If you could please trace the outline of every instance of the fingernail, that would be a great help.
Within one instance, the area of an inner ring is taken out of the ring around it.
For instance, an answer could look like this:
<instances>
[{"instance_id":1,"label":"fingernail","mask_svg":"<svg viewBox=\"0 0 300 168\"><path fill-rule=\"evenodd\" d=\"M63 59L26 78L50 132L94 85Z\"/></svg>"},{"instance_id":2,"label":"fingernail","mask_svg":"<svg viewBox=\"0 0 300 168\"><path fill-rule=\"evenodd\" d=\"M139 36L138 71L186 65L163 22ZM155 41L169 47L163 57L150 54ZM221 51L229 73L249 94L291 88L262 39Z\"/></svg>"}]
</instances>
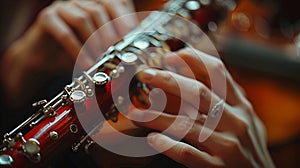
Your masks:
<instances>
[{"instance_id":1,"label":"fingernail","mask_svg":"<svg viewBox=\"0 0 300 168\"><path fill-rule=\"evenodd\" d=\"M144 80L151 80L155 75L156 77L157 72L155 70L151 69L146 69L140 72L142 73L139 75L141 75L141 79Z\"/></svg>"},{"instance_id":2,"label":"fingernail","mask_svg":"<svg viewBox=\"0 0 300 168\"><path fill-rule=\"evenodd\" d=\"M155 143L155 140L157 136L157 133L150 133L149 135L148 133L147 139L149 144L152 145Z\"/></svg>"}]
</instances>

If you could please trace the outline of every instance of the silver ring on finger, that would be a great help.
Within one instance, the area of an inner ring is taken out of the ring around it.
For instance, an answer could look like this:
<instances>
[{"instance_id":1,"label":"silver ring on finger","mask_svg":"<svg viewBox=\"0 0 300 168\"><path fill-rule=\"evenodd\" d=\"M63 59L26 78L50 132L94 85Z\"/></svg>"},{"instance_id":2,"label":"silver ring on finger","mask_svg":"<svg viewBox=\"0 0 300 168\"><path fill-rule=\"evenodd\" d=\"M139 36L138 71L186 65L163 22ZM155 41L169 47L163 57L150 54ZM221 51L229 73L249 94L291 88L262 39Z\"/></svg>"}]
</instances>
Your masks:
<instances>
[{"instance_id":1,"label":"silver ring on finger","mask_svg":"<svg viewBox=\"0 0 300 168\"><path fill-rule=\"evenodd\" d=\"M222 112L224 104L225 104L225 101L222 99L220 99L212 108L208 113L208 116L214 118L218 117Z\"/></svg>"}]
</instances>

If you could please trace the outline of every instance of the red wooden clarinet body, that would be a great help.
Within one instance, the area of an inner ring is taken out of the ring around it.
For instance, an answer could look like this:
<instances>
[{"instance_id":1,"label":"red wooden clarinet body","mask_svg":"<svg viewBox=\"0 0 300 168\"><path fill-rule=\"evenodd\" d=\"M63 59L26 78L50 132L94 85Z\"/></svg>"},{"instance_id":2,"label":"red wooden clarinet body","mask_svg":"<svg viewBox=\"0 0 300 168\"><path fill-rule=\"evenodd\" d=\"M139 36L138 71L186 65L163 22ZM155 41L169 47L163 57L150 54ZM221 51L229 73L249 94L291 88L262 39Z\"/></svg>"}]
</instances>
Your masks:
<instances>
[{"instance_id":1,"label":"red wooden clarinet body","mask_svg":"<svg viewBox=\"0 0 300 168\"><path fill-rule=\"evenodd\" d=\"M134 36L129 33L124 39L108 49L97 63L70 84L66 86L64 90L49 102L41 101L35 104L41 108L38 111L11 132L4 135L4 141L1 146L0 151L0 166L17 167L27 167L47 165L50 161L59 156L67 150L71 150L75 151L84 146L86 149L92 142L89 137L96 130L101 128L101 124L106 120L111 120L118 123L118 117L120 111L126 113L127 104L130 101L122 99L123 94L128 91L122 89L123 84L129 81L129 97L135 106L141 108L146 108L150 105L147 95L150 89L134 77L129 79L130 74L134 74L139 65L144 65L161 68L165 68L163 64L164 53L184 47L184 43L177 40L170 36L166 36L157 30L158 25L162 27L172 27L168 30L174 34L178 33L178 29L173 25L175 21L169 19L161 20L157 20L154 18L162 18L160 13L154 12L142 22L153 26L138 28L138 31L151 30L150 33L138 33ZM167 3L164 11L173 14L178 14L193 21L205 31L209 30L207 26L209 22L216 22L225 15L226 7L219 1L203 4L195 0L175 0ZM116 108L114 101L111 93L118 94L122 104L123 109ZM141 40L146 45L138 46L136 42ZM83 127L81 122L87 122L88 126ZM188 30L192 33L192 26ZM110 86L114 86L113 91Z\"/></svg>"}]
</instances>

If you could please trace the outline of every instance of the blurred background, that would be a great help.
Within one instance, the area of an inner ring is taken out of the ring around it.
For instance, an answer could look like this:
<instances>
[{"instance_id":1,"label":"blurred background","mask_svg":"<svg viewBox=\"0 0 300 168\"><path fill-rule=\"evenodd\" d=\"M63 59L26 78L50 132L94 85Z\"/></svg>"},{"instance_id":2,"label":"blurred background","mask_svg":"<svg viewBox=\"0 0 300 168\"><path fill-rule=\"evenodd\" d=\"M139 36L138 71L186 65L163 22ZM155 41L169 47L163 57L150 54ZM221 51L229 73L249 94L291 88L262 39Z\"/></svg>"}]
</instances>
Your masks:
<instances>
[{"instance_id":1,"label":"blurred background","mask_svg":"<svg viewBox=\"0 0 300 168\"><path fill-rule=\"evenodd\" d=\"M300 22L299 1L295 0L240 0L235 4L235 9L229 13L223 22L215 26L211 31L211 37L215 44L222 58L237 82L243 87L248 97L252 103L257 113L266 126L269 146L273 159L277 167L300 167L298 159L300 155L300 44ZM22 34L34 20L38 12L46 6L50 4L53 0L20 0L16 1L4 0L0 2L1 9L0 44L0 54L2 56L8 46ZM161 5L168 1L165 0L135 0L136 11L142 11L159 9ZM5 107L5 103L2 103L1 118L1 128L9 128L13 125L11 120L4 117L3 113L9 113L10 107ZM21 122L23 118L12 116L14 122ZM1 102L5 102L5 97L2 93Z\"/></svg>"}]
</instances>

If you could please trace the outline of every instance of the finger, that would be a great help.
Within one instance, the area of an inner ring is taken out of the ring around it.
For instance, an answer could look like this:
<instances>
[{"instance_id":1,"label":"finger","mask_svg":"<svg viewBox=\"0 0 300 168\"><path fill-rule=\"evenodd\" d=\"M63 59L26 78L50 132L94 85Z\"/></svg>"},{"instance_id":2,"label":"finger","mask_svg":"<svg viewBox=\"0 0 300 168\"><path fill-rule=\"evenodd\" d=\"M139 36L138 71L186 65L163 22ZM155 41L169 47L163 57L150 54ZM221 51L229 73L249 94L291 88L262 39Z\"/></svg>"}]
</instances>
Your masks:
<instances>
[{"instance_id":1,"label":"finger","mask_svg":"<svg viewBox=\"0 0 300 168\"><path fill-rule=\"evenodd\" d=\"M216 157L214 157L207 153L189 145L185 143L176 141L164 135L156 133L150 133L147 138L149 145L159 152L162 153L175 161L184 165L191 168L196 167L194 168L203 167L211 167L224 166L224 164L222 160Z\"/></svg>"},{"instance_id":2,"label":"finger","mask_svg":"<svg viewBox=\"0 0 300 168\"><path fill-rule=\"evenodd\" d=\"M80 42L76 37L74 33L68 25L59 17L54 9L50 7L48 7L41 12L38 18L38 22L37 24L41 25L42 29L46 32L53 36L63 47L68 53L72 56L73 60L76 60L82 46ZM82 50L83 55L87 55L78 63L80 63L81 67L85 69L89 67L93 64L93 60L89 57L88 58L86 51Z\"/></svg>"},{"instance_id":3,"label":"finger","mask_svg":"<svg viewBox=\"0 0 300 168\"><path fill-rule=\"evenodd\" d=\"M229 131L225 131L219 132L217 130L213 130L204 126L198 121L185 116L176 116L168 114L151 111L137 112L139 111L133 111L128 114L130 118L138 120L140 122L134 122L136 125L141 126L155 130L172 135L179 139L182 139L186 142L213 155L218 156L222 158L226 158L229 153L241 153L240 159L244 159L248 156L244 151L242 144L246 144L243 142L241 143L236 134ZM251 150L255 152L253 144L249 143L245 145ZM246 137L245 137L241 140L246 141Z\"/></svg>"},{"instance_id":4,"label":"finger","mask_svg":"<svg viewBox=\"0 0 300 168\"><path fill-rule=\"evenodd\" d=\"M185 50L180 50L177 52L171 52L166 54L164 61L164 63L170 66L175 66L179 71L179 73L185 76L192 78L196 77L197 80L204 82L209 88L210 84L210 81L207 81L203 80L206 75L208 74L207 69L204 64L202 60L200 59L195 58L194 54L192 54L188 52Z\"/></svg>"},{"instance_id":5,"label":"finger","mask_svg":"<svg viewBox=\"0 0 300 168\"><path fill-rule=\"evenodd\" d=\"M167 113L174 114L178 114L181 107L189 104L181 100L181 98L171 94L165 93L162 91L157 91L156 89L152 89L150 92L149 97L151 104L151 109L154 110L159 111L163 111ZM163 107L159 104L162 104L162 102L166 102L165 106ZM164 100L165 99L167 100Z\"/></svg>"},{"instance_id":6,"label":"finger","mask_svg":"<svg viewBox=\"0 0 300 168\"><path fill-rule=\"evenodd\" d=\"M146 69L138 72L138 78L143 82L151 86L155 87L160 88L166 92L182 98L184 100L189 103L202 112L207 113L211 107L210 106L211 104L215 104L221 99L213 93L202 83L198 81L179 75L172 72L154 69Z\"/></svg>"},{"instance_id":7,"label":"finger","mask_svg":"<svg viewBox=\"0 0 300 168\"><path fill-rule=\"evenodd\" d=\"M75 30L81 37L83 42L85 42L89 37L96 29L96 28L93 24L91 18L87 12L81 9L72 3L57 3L56 6L57 11L59 16L68 24L72 27L71 28Z\"/></svg>"},{"instance_id":8,"label":"finger","mask_svg":"<svg viewBox=\"0 0 300 168\"><path fill-rule=\"evenodd\" d=\"M179 74L193 79L194 78L199 81L203 83L209 88L211 88L211 84L209 76L207 75L205 76L201 74L204 74L200 71L193 71L192 72L191 67L187 66L179 66L178 68L178 65L175 69L177 70L175 72ZM197 65L200 66L202 65ZM174 65L173 67L175 67ZM207 73L206 71L205 73Z\"/></svg>"},{"instance_id":9,"label":"finger","mask_svg":"<svg viewBox=\"0 0 300 168\"><path fill-rule=\"evenodd\" d=\"M183 74L189 77L193 74L197 80L204 82L205 85L213 90L220 97L225 98L226 95L223 93L226 92L226 71L225 67L220 59L211 56L207 54L191 48L185 48L174 54L179 54L177 55L172 54L168 57L166 57L166 64L170 63L170 65L174 64L178 66L184 66L188 68L193 72L191 73L187 74ZM185 60L178 62L177 60L180 59Z\"/></svg>"},{"instance_id":10,"label":"finger","mask_svg":"<svg viewBox=\"0 0 300 168\"><path fill-rule=\"evenodd\" d=\"M230 120L228 121L226 117L222 116L222 120L215 125L207 124L208 120L207 116L203 118L203 114L198 114L197 110L189 108L186 109L182 111L189 110L188 112L181 112L180 115L174 115L160 112L153 110L139 111L141 110L133 110L128 113L128 118L133 121L136 125L156 130L165 132L175 136L179 138L184 138L188 142L194 145L199 146L205 145L208 148L207 146L212 146L216 144L221 139L217 133L218 132L229 132L237 134L231 130L241 130L238 128L234 128L229 124L236 121L236 117L235 120ZM238 127L240 125L231 124ZM181 114L183 113L188 113L188 115ZM241 132L238 132L239 136ZM218 140L211 140L216 139Z\"/></svg>"},{"instance_id":11,"label":"finger","mask_svg":"<svg viewBox=\"0 0 300 168\"><path fill-rule=\"evenodd\" d=\"M118 37L117 33L114 28L112 23L108 22L110 21L109 15L105 9L104 7L103 7L99 4L97 4L91 1L75 1L74 3L81 8L88 12L91 17L92 20L97 29L97 33L98 33L100 37L99 38L101 41L104 49L106 49L110 46L117 42L119 37Z\"/></svg>"},{"instance_id":12,"label":"finger","mask_svg":"<svg viewBox=\"0 0 300 168\"><path fill-rule=\"evenodd\" d=\"M211 135L207 140L203 142L199 141L203 128L201 125L196 125L199 123L194 123L194 126L192 120L187 118L183 116L178 117L159 113L159 117L155 112L149 111L142 113L138 114L147 122L139 122L138 125L142 126L166 133L173 135L179 138L179 139L183 138L187 142L193 145L202 149L210 154L224 158L224 162L226 159L226 164L232 165L234 163L232 159L227 156L231 155L235 155L235 158L242 161L245 160L252 159L252 156L246 151L250 149L254 155L255 159L260 160L255 156L259 156L258 149L256 148L260 146L254 143L256 142L251 140L252 136L247 136L247 133L231 133L230 131L224 132L220 132L214 131ZM231 120L231 123L235 124L237 122L235 120ZM156 118L148 122L149 118ZM242 135L242 139L237 138ZM176 120L180 120L181 121L176 123ZM209 133L209 130L204 132ZM238 124L234 126L239 126ZM133 115L132 113L129 115Z\"/></svg>"},{"instance_id":13,"label":"finger","mask_svg":"<svg viewBox=\"0 0 300 168\"><path fill-rule=\"evenodd\" d=\"M164 131L164 130L168 129L167 131L172 134L181 137L185 136L190 131L191 135L188 139L197 139L197 136L202 133L201 138L202 142L205 137L207 138L210 134L211 130L222 132L229 132L234 134L246 143L247 143L251 140L251 136L249 130L250 129L249 125L253 125L251 122L251 117L249 114L245 113L245 109L234 108L228 105L229 104L224 104L224 111L220 112L220 116L218 120L210 115L198 114L198 110L188 103L182 102L175 102L171 101L165 107L172 106L177 103L180 107L176 106L177 110L172 111L168 114L162 113L156 110L163 111L162 109L149 109L144 111L140 110L136 111L129 111L129 118L139 125L147 127L156 130ZM158 94L157 96L151 97L151 104L161 103L162 102L159 97L163 97ZM206 131L202 131L202 128L198 127L198 134L196 128L192 128L192 125L195 123L202 125L205 127L210 128ZM175 115L181 115L178 117ZM176 125L181 126L177 127Z\"/></svg>"},{"instance_id":14,"label":"finger","mask_svg":"<svg viewBox=\"0 0 300 168\"><path fill-rule=\"evenodd\" d=\"M129 14L134 12L134 9L133 4L131 0L122 0L124 1L116 0L102 0L100 1L108 11L113 19L117 19L115 21L116 28L118 31L121 37L125 36L127 34L134 28L135 28L138 22L136 16L133 14Z\"/></svg>"},{"instance_id":15,"label":"finger","mask_svg":"<svg viewBox=\"0 0 300 168\"><path fill-rule=\"evenodd\" d=\"M253 156L249 155L240 145L237 139L233 138L229 135L225 137L225 133L221 140L215 144L217 145L212 146L212 153L207 152L203 150L198 149L185 143L176 141L162 134L156 133L150 133L147 138L149 145L161 153L162 153L176 161L188 167L242 167L240 166L249 167L256 167L259 165L255 162L254 165L250 164L251 160L253 160Z\"/></svg>"},{"instance_id":16,"label":"finger","mask_svg":"<svg viewBox=\"0 0 300 168\"><path fill-rule=\"evenodd\" d=\"M151 89L150 93L147 95L149 95L149 99L151 103L151 105L147 110L163 111L163 112L176 115L180 114L181 115L185 115L190 117L191 118L197 118L198 112L191 104L183 100L179 97L168 93L156 88L152 89ZM192 112L197 111L194 113Z\"/></svg>"},{"instance_id":17,"label":"finger","mask_svg":"<svg viewBox=\"0 0 300 168\"><path fill-rule=\"evenodd\" d=\"M216 86L215 92L221 97L225 97L223 90L227 90L226 95L226 102L232 105L236 105L241 103L243 96L242 92L238 88L236 83L235 83L223 64L220 59L198 51L189 49L184 49L177 52L168 54L165 59L165 63L170 66L177 66L179 70L178 72L183 75L192 78L196 77L196 79L204 83L210 88L213 86ZM192 73L187 70L191 69ZM222 88L220 89L217 88Z\"/></svg>"},{"instance_id":18,"label":"finger","mask_svg":"<svg viewBox=\"0 0 300 168\"><path fill-rule=\"evenodd\" d=\"M83 47L87 53L88 52L89 56L93 58L97 58L100 54L99 51L103 51L97 37L95 36L91 36L96 30L96 28L92 21L90 16L89 13L75 5L75 1L74 3L58 3L56 6L58 14L66 23L70 25L72 29L76 31L76 33L80 35L83 46ZM78 58L81 60L84 58ZM91 37L90 39L88 38Z\"/></svg>"},{"instance_id":19,"label":"finger","mask_svg":"<svg viewBox=\"0 0 300 168\"><path fill-rule=\"evenodd\" d=\"M223 132L231 133L232 134L241 141L237 144L231 143L232 146L237 145L236 147L241 145L252 153L256 160L259 160L258 156L263 153L262 151L261 144L259 145L256 140L262 138L258 136L265 136L260 134L259 134L257 129L255 128L259 128L259 131L263 131L264 129L256 116L248 113L249 109L244 109L235 107L235 108L229 106L228 109L230 109L223 117L220 123L220 127L222 127Z\"/></svg>"},{"instance_id":20,"label":"finger","mask_svg":"<svg viewBox=\"0 0 300 168\"><path fill-rule=\"evenodd\" d=\"M128 117L130 119L137 125L152 129L154 130L161 131L168 133L181 139L183 138L195 145L199 145L198 141L198 137L202 127L201 125L195 125L196 120L194 120L186 116L182 115L177 115L179 116L163 113L158 112L153 110L141 111L134 110L129 112Z\"/></svg>"},{"instance_id":21,"label":"finger","mask_svg":"<svg viewBox=\"0 0 300 168\"><path fill-rule=\"evenodd\" d=\"M237 140L228 134L224 135L203 126L197 121L185 116L178 116L152 111L141 112L135 111L129 112L129 118L144 122L133 122L139 126L141 126L169 134L176 137L178 139L183 139L187 142L197 147L202 147L203 149L207 149L207 152L215 154L218 154L218 150L220 150L220 148L225 149L227 145L236 145ZM210 134L209 138L204 141L199 142L200 136L207 136L207 134Z\"/></svg>"},{"instance_id":22,"label":"finger","mask_svg":"<svg viewBox=\"0 0 300 168\"><path fill-rule=\"evenodd\" d=\"M182 98L186 102L192 105L194 109L190 108L186 114L190 115L188 116L194 115L192 110L200 111L208 116L205 120L204 126L209 128L212 130L216 129L222 131L226 131L239 130L239 128L245 128L243 127L238 127L241 125L232 124L232 121L237 121L243 122L236 115L241 115L241 111L239 114L235 114L234 108L230 106L223 101L210 91L203 85L200 82L174 74L174 75L170 72L152 69L147 69L138 74L139 78L144 82L152 86L160 88L167 93L172 94ZM200 106L199 103L197 105L197 101L200 101ZM200 121L204 119L199 118Z\"/></svg>"},{"instance_id":23,"label":"finger","mask_svg":"<svg viewBox=\"0 0 300 168\"><path fill-rule=\"evenodd\" d=\"M196 120L183 115L174 115L158 112L152 110L144 111L133 110L128 113L128 118L132 120L136 125L148 128L170 134L180 139L184 139L185 141L198 147L204 147L211 150L211 147L216 146L216 143L219 143L219 140L222 140L222 137L213 129L206 127L204 121L204 126L202 121Z\"/></svg>"},{"instance_id":24,"label":"finger","mask_svg":"<svg viewBox=\"0 0 300 168\"><path fill-rule=\"evenodd\" d=\"M91 19L92 23L96 29L86 42L84 46L89 49L90 53L92 53L94 58L96 58L97 59L100 55L102 53L106 50L105 42L101 41L102 40L98 30L97 29L105 22L101 23L98 22L99 18L105 17L105 13L101 15L99 13L101 6L100 6L96 3L92 1L72 1L73 4L87 13Z\"/></svg>"},{"instance_id":25,"label":"finger","mask_svg":"<svg viewBox=\"0 0 300 168\"><path fill-rule=\"evenodd\" d=\"M225 131L230 132L236 135L241 139L243 144L248 144L246 145L251 147L254 152L253 148L254 144L251 144L251 136L249 130L249 125L253 125L249 122L251 122L249 119L249 114L245 113L245 111L252 111L248 109L244 110L248 105L247 101L243 95L242 91L240 91L238 86L231 77L227 71L227 84L229 87L229 93L234 93L232 94L228 94L228 99L233 101L242 102L236 105L242 104L240 105L243 107L233 108L225 104L226 107L222 116L222 121L221 119L218 125L220 125L215 129L218 131ZM183 65L181 60L177 61L178 57L171 58L173 56L171 56L169 62L174 65ZM187 60L193 58L194 57L188 56L191 58L186 58L184 59L189 61L189 65L194 63L198 61L197 60ZM181 69L180 73L184 73L187 74L185 69ZM233 97L229 97L230 96L235 96Z\"/></svg>"}]
</instances>

